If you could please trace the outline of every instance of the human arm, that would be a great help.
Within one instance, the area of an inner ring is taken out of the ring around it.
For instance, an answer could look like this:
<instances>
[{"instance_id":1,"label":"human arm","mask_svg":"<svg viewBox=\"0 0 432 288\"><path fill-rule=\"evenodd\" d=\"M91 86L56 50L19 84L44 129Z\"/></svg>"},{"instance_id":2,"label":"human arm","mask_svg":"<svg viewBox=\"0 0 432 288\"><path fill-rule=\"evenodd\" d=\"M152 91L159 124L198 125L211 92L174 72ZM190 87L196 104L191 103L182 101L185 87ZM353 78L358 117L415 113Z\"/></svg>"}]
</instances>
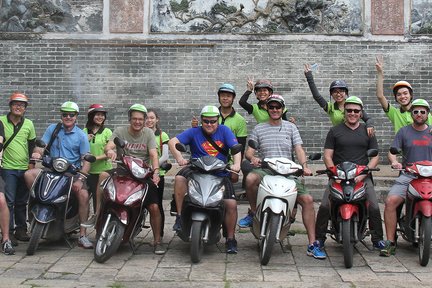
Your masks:
<instances>
[{"instance_id":1,"label":"human arm","mask_svg":"<svg viewBox=\"0 0 432 288\"><path fill-rule=\"evenodd\" d=\"M369 116L365 110L362 110L362 119L366 124L368 136L370 137L374 136L374 125L373 121Z\"/></svg>"},{"instance_id":2,"label":"human arm","mask_svg":"<svg viewBox=\"0 0 432 288\"><path fill-rule=\"evenodd\" d=\"M377 71L376 94L376 95L380 104L384 110L384 111L388 111L389 104L387 100L384 95L383 82L384 84L384 75L383 68L384 64L382 55L376 57L376 62L375 66Z\"/></svg>"},{"instance_id":3,"label":"human arm","mask_svg":"<svg viewBox=\"0 0 432 288\"><path fill-rule=\"evenodd\" d=\"M177 163L181 166L183 166L187 165L189 161L183 158L182 153L175 148L175 145L180 142L177 137L173 137L175 138L170 139L168 143L169 149L171 153L175 159Z\"/></svg>"},{"instance_id":4,"label":"human arm","mask_svg":"<svg viewBox=\"0 0 432 288\"><path fill-rule=\"evenodd\" d=\"M402 165L399 161L398 163L397 156L392 154L389 152L388 151L388 157L389 163L390 163L392 168L395 169L402 169L403 166Z\"/></svg>"},{"instance_id":5,"label":"human arm","mask_svg":"<svg viewBox=\"0 0 432 288\"><path fill-rule=\"evenodd\" d=\"M115 149L116 147L115 143L111 140L109 140L104 149L105 155L108 157L106 158L113 160L111 161L115 161L117 157L117 154Z\"/></svg>"},{"instance_id":6,"label":"human arm","mask_svg":"<svg viewBox=\"0 0 432 288\"><path fill-rule=\"evenodd\" d=\"M162 143L161 151L161 155L159 159L159 163L162 163L167 161L169 157L169 150L168 143L164 143L163 145Z\"/></svg>"},{"instance_id":7,"label":"human arm","mask_svg":"<svg viewBox=\"0 0 432 288\"><path fill-rule=\"evenodd\" d=\"M239 101L239 105L249 113L247 114L252 114L253 110L253 106L247 102L252 91L250 90L247 90L241 97ZM249 89L249 87L247 88Z\"/></svg>"},{"instance_id":8,"label":"human arm","mask_svg":"<svg viewBox=\"0 0 432 288\"><path fill-rule=\"evenodd\" d=\"M323 110L327 112L328 109L326 100L322 97L317 88L314 82L314 81L310 64L305 64L304 67L304 73L308 83L309 87L310 90L314 99L320 106Z\"/></svg>"},{"instance_id":9,"label":"human arm","mask_svg":"<svg viewBox=\"0 0 432 288\"><path fill-rule=\"evenodd\" d=\"M334 150L332 149L324 149L324 153L323 157L324 163L327 169L335 166L333 160Z\"/></svg>"},{"instance_id":10,"label":"human arm","mask_svg":"<svg viewBox=\"0 0 432 288\"><path fill-rule=\"evenodd\" d=\"M300 164L302 165L303 169L303 174L304 176L308 176L312 175L312 174L311 170L307 167L307 159L306 154L303 148L300 144L298 144L294 146L294 151L295 149L296 156Z\"/></svg>"},{"instance_id":11,"label":"human arm","mask_svg":"<svg viewBox=\"0 0 432 288\"><path fill-rule=\"evenodd\" d=\"M241 159L243 159L245 151L246 145L246 141L247 137L245 136L243 137L236 137L239 144L243 145L242 146L241 154L239 155L241 155Z\"/></svg>"},{"instance_id":12,"label":"human arm","mask_svg":"<svg viewBox=\"0 0 432 288\"><path fill-rule=\"evenodd\" d=\"M153 175L152 180L155 185L159 185L158 184L160 180L159 174L160 170L158 155L157 150L156 148L152 148L150 149L149 150L149 157L152 164L152 168L154 171Z\"/></svg>"},{"instance_id":13,"label":"human arm","mask_svg":"<svg viewBox=\"0 0 432 288\"><path fill-rule=\"evenodd\" d=\"M249 146L248 146L247 150L246 148L245 157L248 161L249 160L254 167L259 167L261 164L261 159L260 159L257 157L255 157L255 151L257 151Z\"/></svg>"}]
</instances>

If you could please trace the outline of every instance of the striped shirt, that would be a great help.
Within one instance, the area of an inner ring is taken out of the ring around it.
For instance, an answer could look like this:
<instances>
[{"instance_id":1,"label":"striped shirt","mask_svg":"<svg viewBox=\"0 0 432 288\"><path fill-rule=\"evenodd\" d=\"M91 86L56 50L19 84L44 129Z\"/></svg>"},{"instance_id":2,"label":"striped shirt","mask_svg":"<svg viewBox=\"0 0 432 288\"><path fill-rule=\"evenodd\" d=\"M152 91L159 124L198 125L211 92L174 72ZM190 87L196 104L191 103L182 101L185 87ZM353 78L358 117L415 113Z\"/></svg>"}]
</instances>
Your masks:
<instances>
[{"instance_id":1,"label":"striped shirt","mask_svg":"<svg viewBox=\"0 0 432 288\"><path fill-rule=\"evenodd\" d=\"M254 140L258 142L258 149L261 157L267 158L276 157L285 157L292 160L292 153L294 145L302 145L303 143L298 130L296 126L291 122L282 120L281 125L275 126L269 124L268 122L259 124L255 126L250 135L249 138Z\"/></svg>"}]
</instances>

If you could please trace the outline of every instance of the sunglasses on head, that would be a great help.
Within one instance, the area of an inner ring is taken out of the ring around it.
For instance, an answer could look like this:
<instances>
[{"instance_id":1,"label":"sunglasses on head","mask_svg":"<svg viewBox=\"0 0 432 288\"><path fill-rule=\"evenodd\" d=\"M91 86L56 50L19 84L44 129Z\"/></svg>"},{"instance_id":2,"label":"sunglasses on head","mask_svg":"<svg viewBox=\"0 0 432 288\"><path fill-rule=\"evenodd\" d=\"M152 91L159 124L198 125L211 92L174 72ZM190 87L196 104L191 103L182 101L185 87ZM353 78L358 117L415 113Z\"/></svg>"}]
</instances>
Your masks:
<instances>
[{"instance_id":1,"label":"sunglasses on head","mask_svg":"<svg viewBox=\"0 0 432 288\"><path fill-rule=\"evenodd\" d=\"M206 124L213 124L217 123L218 120L214 120L202 119L202 122Z\"/></svg>"},{"instance_id":2,"label":"sunglasses on head","mask_svg":"<svg viewBox=\"0 0 432 288\"><path fill-rule=\"evenodd\" d=\"M423 115L424 115L428 112L424 110L414 110L411 112L415 115L419 114L419 113Z\"/></svg>"},{"instance_id":3,"label":"sunglasses on head","mask_svg":"<svg viewBox=\"0 0 432 288\"><path fill-rule=\"evenodd\" d=\"M362 111L359 109L346 109L344 110L348 113L350 113L354 112L356 114L360 113Z\"/></svg>"},{"instance_id":4,"label":"sunglasses on head","mask_svg":"<svg viewBox=\"0 0 432 288\"><path fill-rule=\"evenodd\" d=\"M278 105L269 105L268 108L268 110L278 110L282 108L282 106Z\"/></svg>"},{"instance_id":5,"label":"sunglasses on head","mask_svg":"<svg viewBox=\"0 0 432 288\"><path fill-rule=\"evenodd\" d=\"M68 117L72 118L76 116L76 114L74 113L62 113L62 117L64 118Z\"/></svg>"}]
</instances>

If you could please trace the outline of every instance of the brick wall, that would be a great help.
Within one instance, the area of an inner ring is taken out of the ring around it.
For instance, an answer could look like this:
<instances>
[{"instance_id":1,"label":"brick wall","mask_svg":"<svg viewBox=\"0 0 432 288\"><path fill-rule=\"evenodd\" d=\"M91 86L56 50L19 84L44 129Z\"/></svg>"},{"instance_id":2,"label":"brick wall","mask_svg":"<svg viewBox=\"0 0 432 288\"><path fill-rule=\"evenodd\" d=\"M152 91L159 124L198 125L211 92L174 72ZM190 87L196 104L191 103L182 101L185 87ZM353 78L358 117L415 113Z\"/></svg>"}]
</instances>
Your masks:
<instances>
[{"instance_id":1,"label":"brick wall","mask_svg":"<svg viewBox=\"0 0 432 288\"><path fill-rule=\"evenodd\" d=\"M0 113L7 113L7 98L13 90L23 91L32 98L27 116L34 120L39 138L48 124L59 120L58 111L59 105L66 100L75 100L83 111L92 103L101 103L109 107L108 127L127 124L127 108L132 104L138 102L160 110L162 128L172 136L190 126L191 115L199 115L200 108L207 104L217 104L216 90L223 81L233 83L237 90L238 100L246 88L246 80L248 76L271 79L275 85L275 91L285 97L291 115L295 116L308 153L321 151L330 123L326 115L313 100L303 74L303 63L320 63L319 71L315 76L316 83L325 98L329 99L328 86L333 79L345 79L350 87L351 95L360 96L365 102L367 111L374 120L381 149L386 151L393 136L392 127L379 105L375 95L375 55L383 54L385 58L385 93L394 104L390 87L398 80L407 80L413 85L416 97L421 97L431 101L431 43L352 41L229 41L225 40L179 41L158 41L144 40L139 42L58 40L0 41L0 92L4 99L0 104ZM236 107L246 118L251 129L255 123L253 118L247 115L236 103ZM84 113L79 118L79 124L85 125ZM256 101L252 94L251 101Z\"/></svg>"}]
</instances>

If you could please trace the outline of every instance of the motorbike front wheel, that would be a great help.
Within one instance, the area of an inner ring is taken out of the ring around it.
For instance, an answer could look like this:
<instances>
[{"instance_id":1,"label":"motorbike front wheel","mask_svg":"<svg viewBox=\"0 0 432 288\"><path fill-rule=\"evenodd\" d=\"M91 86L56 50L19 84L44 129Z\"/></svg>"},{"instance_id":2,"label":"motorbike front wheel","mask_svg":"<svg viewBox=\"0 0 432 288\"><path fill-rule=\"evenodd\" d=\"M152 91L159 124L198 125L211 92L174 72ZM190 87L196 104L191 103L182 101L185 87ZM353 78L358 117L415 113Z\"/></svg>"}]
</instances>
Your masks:
<instances>
[{"instance_id":1,"label":"motorbike front wheel","mask_svg":"<svg viewBox=\"0 0 432 288\"><path fill-rule=\"evenodd\" d=\"M35 222L31 235L27 249L26 254L29 255L34 255L35 252L38 247L40 241L45 227L48 224L45 224L38 222L35 220L34 219Z\"/></svg>"},{"instance_id":2,"label":"motorbike front wheel","mask_svg":"<svg viewBox=\"0 0 432 288\"><path fill-rule=\"evenodd\" d=\"M426 266L428 264L429 260L430 253L431 237L431 218L429 217L424 217L424 216L421 218L420 231L418 249L420 265L422 266Z\"/></svg>"},{"instance_id":3,"label":"motorbike front wheel","mask_svg":"<svg viewBox=\"0 0 432 288\"><path fill-rule=\"evenodd\" d=\"M204 247L203 239L204 227L204 222L197 221L193 221L191 228L191 248L190 252L191 256L191 262L196 263L200 262L202 255Z\"/></svg>"},{"instance_id":4,"label":"motorbike front wheel","mask_svg":"<svg viewBox=\"0 0 432 288\"><path fill-rule=\"evenodd\" d=\"M265 230L265 236L264 238L260 240L260 259L261 265L267 265L270 259L272 253L273 247L276 242L276 238L279 221L279 215L275 215L275 214L271 212L267 212L269 213L267 219L268 219L267 223L265 223L261 224L264 225L268 224Z\"/></svg>"},{"instance_id":5,"label":"motorbike front wheel","mask_svg":"<svg viewBox=\"0 0 432 288\"><path fill-rule=\"evenodd\" d=\"M116 217L112 217L109 222L106 230L104 234L102 230L102 232L99 236L95 247L94 254L95 261L99 263L102 263L108 260L117 250L121 243L125 229L124 225ZM105 237L102 236L105 234Z\"/></svg>"},{"instance_id":6,"label":"motorbike front wheel","mask_svg":"<svg viewBox=\"0 0 432 288\"><path fill-rule=\"evenodd\" d=\"M354 246L352 240L352 234L353 224L351 219L347 219L349 220L343 220L342 227L342 239L343 245L344 263L346 268L351 268L353 265L353 260Z\"/></svg>"}]
</instances>

